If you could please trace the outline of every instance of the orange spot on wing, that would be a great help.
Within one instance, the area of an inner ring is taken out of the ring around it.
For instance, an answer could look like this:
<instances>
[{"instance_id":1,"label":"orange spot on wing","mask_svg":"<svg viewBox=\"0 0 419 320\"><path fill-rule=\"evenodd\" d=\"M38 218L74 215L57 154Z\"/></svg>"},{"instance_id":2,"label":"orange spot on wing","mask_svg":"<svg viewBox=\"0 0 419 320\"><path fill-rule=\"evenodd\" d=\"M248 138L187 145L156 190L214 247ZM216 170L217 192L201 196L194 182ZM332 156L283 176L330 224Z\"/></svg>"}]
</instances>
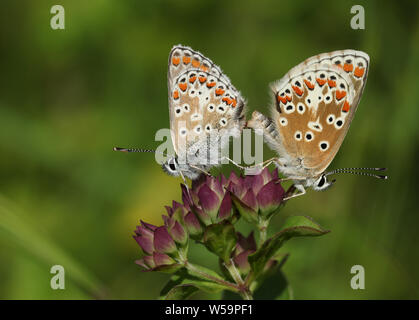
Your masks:
<instances>
[{"instance_id":1,"label":"orange spot on wing","mask_svg":"<svg viewBox=\"0 0 419 320\"><path fill-rule=\"evenodd\" d=\"M178 57L173 57L172 60L172 64L175 66L179 65L180 61L180 58Z\"/></svg>"},{"instance_id":2,"label":"orange spot on wing","mask_svg":"<svg viewBox=\"0 0 419 320\"><path fill-rule=\"evenodd\" d=\"M191 59L189 56L184 56L183 58L183 62L185 65L190 63Z\"/></svg>"},{"instance_id":3,"label":"orange spot on wing","mask_svg":"<svg viewBox=\"0 0 419 320\"><path fill-rule=\"evenodd\" d=\"M300 96L303 94L303 90L297 86L292 86L292 88L296 93L299 97Z\"/></svg>"},{"instance_id":4,"label":"orange spot on wing","mask_svg":"<svg viewBox=\"0 0 419 320\"><path fill-rule=\"evenodd\" d=\"M342 111L344 112L348 112L350 110L350 106L347 100L344 102L344 103Z\"/></svg>"},{"instance_id":5,"label":"orange spot on wing","mask_svg":"<svg viewBox=\"0 0 419 320\"><path fill-rule=\"evenodd\" d=\"M227 103L228 105L232 104L233 100L232 99L228 97L224 97L222 100L222 101Z\"/></svg>"},{"instance_id":6,"label":"orange spot on wing","mask_svg":"<svg viewBox=\"0 0 419 320\"><path fill-rule=\"evenodd\" d=\"M363 76L365 69L363 68L356 67L354 73L355 76L359 78Z\"/></svg>"},{"instance_id":7,"label":"orange spot on wing","mask_svg":"<svg viewBox=\"0 0 419 320\"><path fill-rule=\"evenodd\" d=\"M185 91L187 88L187 83L181 83L180 82L179 87L182 91Z\"/></svg>"},{"instance_id":8,"label":"orange spot on wing","mask_svg":"<svg viewBox=\"0 0 419 320\"><path fill-rule=\"evenodd\" d=\"M340 100L346 96L346 91L344 91L336 90L336 99L339 100Z\"/></svg>"},{"instance_id":9,"label":"orange spot on wing","mask_svg":"<svg viewBox=\"0 0 419 320\"><path fill-rule=\"evenodd\" d=\"M212 87L216 86L216 82L208 82L207 85L208 88L212 88Z\"/></svg>"},{"instance_id":10,"label":"orange spot on wing","mask_svg":"<svg viewBox=\"0 0 419 320\"><path fill-rule=\"evenodd\" d=\"M199 77L199 79L200 83L204 83L207 79L206 77Z\"/></svg>"},{"instance_id":11,"label":"orange spot on wing","mask_svg":"<svg viewBox=\"0 0 419 320\"><path fill-rule=\"evenodd\" d=\"M330 88L336 87L336 81L332 80L328 80L328 84Z\"/></svg>"},{"instance_id":12,"label":"orange spot on wing","mask_svg":"<svg viewBox=\"0 0 419 320\"><path fill-rule=\"evenodd\" d=\"M224 94L225 91L223 89L217 88L215 91L216 95L218 96Z\"/></svg>"},{"instance_id":13,"label":"orange spot on wing","mask_svg":"<svg viewBox=\"0 0 419 320\"><path fill-rule=\"evenodd\" d=\"M344 67L340 64L335 64L336 67L342 68Z\"/></svg>"},{"instance_id":14,"label":"orange spot on wing","mask_svg":"<svg viewBox=\"0 0 419 320\"><path fill-rule=\"evenodd\" d=\"M322 86L326 83L326 80L318 78L316 80L319 85Z\"/></svg>"},{"instance_id":15,"label":"orange spot on wing","mask_svg":"<svg viewBox=\"0 0 419 320\"><path fill-rule=\"evenodd\" d=\"M207 66L203 65L201 65L200 69L203 71L208 71L209 69Z\"/></svg>"},{"instance_id":16,"label":"orange spot on wing","mask_svg":"<svg viewBox=\"0 0 419 320\"><path fill-rule=\"evenodd\" d=\"M284 97L279 96L281 95L277 95L277 98L278 102L283 102L281 103L286 104L287 103L287 99Z\"/></svg>"},{"instance_id":17,"label":"orange spot on wing","mask_svg":"<svg viewBox=\"0 0 419 320\"><path fill-rule=\"evenodd\" d=\"M314 89L314 84L313 84L309 81L305 79L304 78L304 82L309 89L312 90Z\"/></svg>"},{"instance_id":18,"label":"orange spot on wing","mask_svg":"<svg viewBox=\"0 0 419 320\"><path fill-rule=\"evenodd\" d=\"M190 83L194 83L195 82L197 77L195 76L194 76L190 78L189 81Z\"/></svg>"},{"instance_id":19,"label":"orange spot on wing","mask_svg":"<svg viewBox=\"0 0 419 320\"><path fill-rule=\"evenodd\" d=\"M287 95L286 98L289 102L290 101L292 100L292 97Z\"/></svg>"},{"instance_id":20,"label":"orange spot on wing","mask_svg":"<svg viewBox=\"0 0 419 320\"><path fill-rule=\"evenodd\" d=\"M198 60L194 59L192 61L192 66L196 68L198 68L200 66L200 62Z\"/></svg>"},{"instance_id":21,"label":"orange spot on wing","mask_svg":"<svg viewBox=\"0 0 419 320\"><path fill-rule=\"evenodd\" d=\"M232 99L232 106L233 108L236 107L237 103L236 99Z\"/></svg>"},{"instance_id":22,"label":"orange spot on wing","mask_svg":"<svg viewBox=\"0 0 419 320\"><path fill-rule=\"evenodd\" d=\"M174 99L178 99L179 97L179 93L177 90L173 92L173 97Z\"/></svg>"},{"instance_id":23,"label":"orange spot on wing","mask_svg":"<svg viewBox=\"0 0 419 320\"><path fill-rule=\"evenodd\" d=\"M343 67L343 70L347 72L351 72L353 70L353 66L354 65L350 64L345 63Z\"/></svg>"}]
</instances>

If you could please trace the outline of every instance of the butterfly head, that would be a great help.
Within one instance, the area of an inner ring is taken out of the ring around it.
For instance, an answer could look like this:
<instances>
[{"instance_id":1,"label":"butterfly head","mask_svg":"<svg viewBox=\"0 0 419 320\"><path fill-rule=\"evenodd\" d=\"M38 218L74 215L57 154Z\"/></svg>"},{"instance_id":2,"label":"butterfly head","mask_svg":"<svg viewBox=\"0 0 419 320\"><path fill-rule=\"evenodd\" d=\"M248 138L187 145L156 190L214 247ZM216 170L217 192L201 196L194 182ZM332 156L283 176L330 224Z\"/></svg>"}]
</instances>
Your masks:
<instances>
[{"instance_id":1,"label":"butterfly head","mask_svg":"<svg viewBox=\"0 0 419 320\"><path fill-rule=\"evenodd\" d=\"M334 184L336 180L335 179L331 180L329 180L327 179L327 175L323 173L318 177L312 180L311 183L312 188L317 191L321 191L325 190L329 188Z\"/></svg>"},{"instance_id":2,"label":"butterfly head","mask_svg":"<svg viewBox=\"0 0 419 320\"><path fill-rule=\"evenodd\" d=\"M188 164L179 162L178 157L176 156L172 156L167 159L165 163L162 164L162 167L165 172L169 175L177 177L177 176L181 176L182 178L186 177L192 180L194 180L198 178L200 174L201 173L197 170L196 170L189 165Z\"/></svg>"},{"instance_id":3,"label":"butterfly head","mask_svg":"<svg viewBox=\"0 0 419 320\"><path fill-rule=\"evenodd\" d=\"M173 156L169 158L168 158L165 163L162 164L162 167L164 171L168 174L172 176L178 176L180 175L179 164L177 158L178 157Z\"/></svg>"}]
</instances>

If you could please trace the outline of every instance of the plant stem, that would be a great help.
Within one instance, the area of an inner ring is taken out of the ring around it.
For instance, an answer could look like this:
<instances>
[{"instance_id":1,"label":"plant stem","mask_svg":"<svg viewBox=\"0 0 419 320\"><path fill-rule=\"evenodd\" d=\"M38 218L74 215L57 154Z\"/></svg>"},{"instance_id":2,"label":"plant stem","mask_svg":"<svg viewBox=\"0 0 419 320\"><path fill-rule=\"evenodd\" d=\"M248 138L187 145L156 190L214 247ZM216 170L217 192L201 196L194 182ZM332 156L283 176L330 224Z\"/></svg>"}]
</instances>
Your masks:
<instances>
[{"instance_id":1,"label":"plant stem","mask_svg":"<svg viewBox=\"0 0 419 320\"><path fill-rule=\"evenodd\" d=\"M199 268L195 267L196 266L190 263L191 262L186 261L184 265L185 265L186 269L196 274L199 274L201 277L213 282L217 283L235 292L239 292L240 291L240 287L239 286L235 284L225 280L220 277L214 276L207 273L206 273Z\"/></svg>"},{"instance_id":2,"label":"plant stem","mask_svg":"<svg viewBox=\"0 0 419 320\"><path fill-rule=\"evenodd\" d=\"M239 293L242 297L243 299L248 300L253 300L253 297L248 287L245 283L241 277L239 272L234 264L234 263L231 259L229 263L224 263L225 266L234 280L237 284L239 288Z\"/></svg>"},{"instance_id":3,"label":"plant stem","mask_svg":"<svg viewBox=\"0 0 419 320\"><path fill-rule=\"evenodd\" d=\"M259 233L259 237L260 241L259 240L259 245L261 245L266 241L267 235L267 231L269 223L269 219L260 219L258 226Z\"/></svg>"}]
</instances>

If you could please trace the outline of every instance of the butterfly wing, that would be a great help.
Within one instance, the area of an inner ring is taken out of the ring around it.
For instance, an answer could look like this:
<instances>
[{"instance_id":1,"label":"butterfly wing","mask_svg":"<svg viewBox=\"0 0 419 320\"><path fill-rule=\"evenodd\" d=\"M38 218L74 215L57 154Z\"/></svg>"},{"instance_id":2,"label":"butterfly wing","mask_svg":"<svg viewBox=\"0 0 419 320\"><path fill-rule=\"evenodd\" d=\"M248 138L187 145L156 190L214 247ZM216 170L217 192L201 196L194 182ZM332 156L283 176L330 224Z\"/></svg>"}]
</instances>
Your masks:
<instances>
[{"instance_id":1,"label":"butterfly wing","mask_svg":"<svg viewBox=\"0 0 419 320\"><path fill-rule=\"evenodd\" d=\"M340 147L348 130L356 110L366 82L369 64L369 58L367 54L359 51L349 50L343 50L317 55L306 60L292 69L279 81L271 86L275 101L272 107L272 120L266 122L266 118L256 113L250 124L263 129L266 138L273 140L271 144L287 164L296 169L294 173L304 176L310 175L314 176L324 171L333 159Z\"/></svg>"},{"instance_id":2,"label":"butterfly wing","mask_svg":"<svg viewBox=\"0 0 419 320\"><path fill-rule=\"evenodd\" d=\"M244 100L238 91L231 83L227 76L222 73L221 69L209 59L188 47L176 46L171 50L169 57L168 78L170 126L174 148L177 154L182 151L193 153L202 146L203 141L206 141L208 136L217 130L225 129L230 134L235 136L239 135L244 125ZM181 141L185 141L185 146Z\"/></svg>"}]
</instances>

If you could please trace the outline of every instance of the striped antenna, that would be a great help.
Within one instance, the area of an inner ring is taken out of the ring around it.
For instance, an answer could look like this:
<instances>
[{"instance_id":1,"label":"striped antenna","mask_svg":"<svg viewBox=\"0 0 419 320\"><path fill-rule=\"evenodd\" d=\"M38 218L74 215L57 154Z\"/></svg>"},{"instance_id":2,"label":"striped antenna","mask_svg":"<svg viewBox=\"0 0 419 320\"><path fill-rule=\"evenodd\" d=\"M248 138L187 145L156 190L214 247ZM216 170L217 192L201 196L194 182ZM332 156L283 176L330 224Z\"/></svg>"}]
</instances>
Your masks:
<instances>
[{"instance_id":1,"label":"striped antenna","mask_svg":"<svg viewBox=\"0 0 419 320\"><path fill-rule=\"evenodd\" d=\"M371 173L365 172L359 172L356 170L363 170L380 171L384 171L388 169L386 168L340 168L342 169L337 169L327 173L326 172L326 176L334 174L347 173L351 174L367 176L374 177L378 179L388 179L388 175L379 175Z\"/></svg>"},{"instance_id":2,"label":"striped antenna","mask_svg":"<svg viewBox=\"0 0 419 320\"><path fill-rule=\"evenodd\" d=\"M132 148L128 148L114 147L113 149L114 151L129 152L146 152L155 153L156 151L152 149L148 149Z\"/></svg>"},{"instance_id":3,"label":"striped antenna","mask_svg":"<svg viewBox=\"0 0 419 320\"><path fill-rule=\"evenodd\" d=\"M149 149L135 148L128 148L114 147L113 149L114 151L127 152L132 152L149 153L157 153L162 155L165 156L164 152L157 151L153 149Z\"/></svg>"}]
</instances>

